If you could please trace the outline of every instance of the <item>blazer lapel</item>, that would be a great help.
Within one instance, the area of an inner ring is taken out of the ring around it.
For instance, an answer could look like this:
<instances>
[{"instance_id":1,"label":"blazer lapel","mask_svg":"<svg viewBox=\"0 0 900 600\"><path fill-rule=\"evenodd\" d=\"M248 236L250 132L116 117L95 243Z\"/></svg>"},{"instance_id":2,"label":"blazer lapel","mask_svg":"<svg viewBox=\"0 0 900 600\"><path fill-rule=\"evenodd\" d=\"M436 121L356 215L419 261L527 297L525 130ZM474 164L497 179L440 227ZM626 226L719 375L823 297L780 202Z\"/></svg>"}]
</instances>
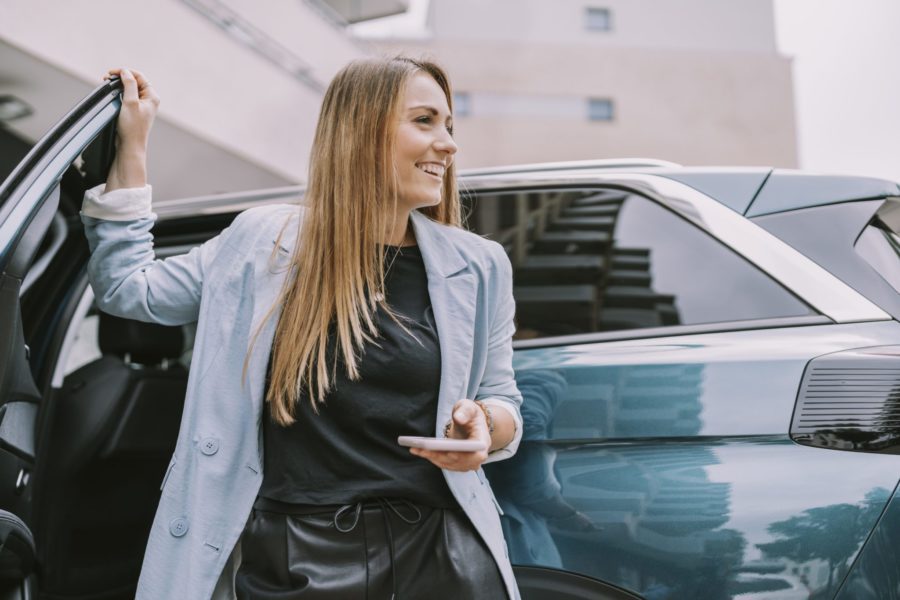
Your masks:
<instances>
[{"instance_id":1,"label":"blazer lapel","mask_svg":"<svg viewBox=\"0 0 900 600\"><path fill-rule=\"evenodd\" d=\"M427 275L429 293L438 333L441 356L441 371L437 418L435 426L436 435L440 435L454 404L465 395L469 374L474 336L474 321L476 306L476 278L469 268L466 260L460 253L444 226L436 223L417 211L411 211L412 223Z\"/></svg>"},{"instance_id":2,"label":"blazer lapel","mask_svg":"<svg viewBox=\"0 0 900 600\"><path fill-rule=\"evenodd\" d=\"M275 274L270 270L269 253L259 259L265 262L254 265L257 273L264 272L266 285L255 285L250 334L250 339L259 328L259 334L255 341L248 365L248 381L251 403L260 424L262 419L263 397L268 363L277 323L280 317L280 308L273 311L263 324L263 319L267 315L274 304L290 269L291 248L295 234L291 231L286 233L276 251ZM274 249L278 239L272 238L272 248ZM288 227L298 227L292 219Z\"/></svg>"}]
</instances>

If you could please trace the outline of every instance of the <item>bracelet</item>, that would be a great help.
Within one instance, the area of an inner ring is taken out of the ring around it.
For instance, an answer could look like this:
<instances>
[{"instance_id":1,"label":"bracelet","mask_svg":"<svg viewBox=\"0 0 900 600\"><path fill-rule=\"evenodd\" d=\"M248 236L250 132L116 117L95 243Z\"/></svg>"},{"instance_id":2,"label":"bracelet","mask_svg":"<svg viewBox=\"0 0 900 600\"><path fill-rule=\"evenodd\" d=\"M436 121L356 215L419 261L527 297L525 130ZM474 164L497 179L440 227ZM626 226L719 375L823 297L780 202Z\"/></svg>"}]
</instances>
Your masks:
<instances>
[{"instance_id":1,"label":"bracelet","mask_svg":"<svg viewBox=\"0 0 900 600\"><path fill-rule=\"evenodd\" d=\"M493 435L494 431L494 424L491 409L481 401L476 400L475 403L481 409L485 416L490 435ZM452 417L447 422L444 427L443 434L445 438L449 437L450 430L452 426Z\"/></svg>"},{"instance_id":2,"label":"bracelet","mask_svg":"<svg viewBox=\"0 0 900 600\"><path fill-rule=\"evenodd\" d=\"M490 435L493 435L494 431L494 426L492 414L490 408L481 401L477 400L473 401L481 408L485 415Z\"/></svg>"}]
</instances>

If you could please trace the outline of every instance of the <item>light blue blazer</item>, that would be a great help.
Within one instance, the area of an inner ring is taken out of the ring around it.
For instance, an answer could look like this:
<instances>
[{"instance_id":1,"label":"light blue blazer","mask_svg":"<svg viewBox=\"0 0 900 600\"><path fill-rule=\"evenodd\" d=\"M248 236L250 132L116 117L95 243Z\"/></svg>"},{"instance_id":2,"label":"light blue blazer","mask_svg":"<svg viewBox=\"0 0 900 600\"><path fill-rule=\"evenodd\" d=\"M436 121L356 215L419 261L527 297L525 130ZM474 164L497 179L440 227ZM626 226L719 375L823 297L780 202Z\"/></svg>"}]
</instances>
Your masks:
<instances>
[{"instance_id":1,"label":"light blue blazer","mask_svg":"<svg viewBox=\"0 0 900 600\"><path fill-rule=\"evenodd\" d=\"M252 353L246 383L240 377L251 338L280 291L304 209L290 204L256 207L241 213L223 233L182 256L156 261L150 231L156 217L150 212L149 185L143 198L117 203L108 198L121 192L98 195L102 187L89 191L81 212L91 250L88 272L99 308L113 315L170 325L198 322L181 426L175 451L162 484L162 494L146 550L137 593L139 600L233 598L233 575L240 562L240 538L263 478L262 431L264 376L278 313L264 323ZM464 230L439 224L414 211L411 218L426 270L430 296L440 339L441 375L435 435L439 435L455 402L460 398L487 399L511 411L517 422L517 436L507 447L490 454L489 461L510 457L518 446L522 429L519 409L522 399L516 386L511 362L514 307L511 266L501 246ZM443 471L450 489L486 543L503 576L510 598L519 598L499 520L499 507L482 470L466 472ZM285 233L277 250L275 241L284 224ZM278 266L269 262L274 250Z\"/></svg>"}]
</instances>

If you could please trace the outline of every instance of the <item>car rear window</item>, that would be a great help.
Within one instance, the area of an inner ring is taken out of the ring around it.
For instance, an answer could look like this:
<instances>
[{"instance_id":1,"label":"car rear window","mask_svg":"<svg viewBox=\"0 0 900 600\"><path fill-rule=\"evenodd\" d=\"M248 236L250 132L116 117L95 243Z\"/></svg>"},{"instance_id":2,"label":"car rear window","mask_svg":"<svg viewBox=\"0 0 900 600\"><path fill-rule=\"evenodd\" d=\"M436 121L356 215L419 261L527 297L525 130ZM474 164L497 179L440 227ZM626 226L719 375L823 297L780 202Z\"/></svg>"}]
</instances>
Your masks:
<instances>
[{"instance_id":1,"label":"car rear window","mask_svg":"<svg viewBox=\"0 0 900 600\"><path fill-rule=\"evenodd\" d=\"M877 220L868 225L858 239L856 244L855 249L879 274L887 282L900 294L900 237L895 231L891 231L884 222Z\"/></svg>"}]
</instances>

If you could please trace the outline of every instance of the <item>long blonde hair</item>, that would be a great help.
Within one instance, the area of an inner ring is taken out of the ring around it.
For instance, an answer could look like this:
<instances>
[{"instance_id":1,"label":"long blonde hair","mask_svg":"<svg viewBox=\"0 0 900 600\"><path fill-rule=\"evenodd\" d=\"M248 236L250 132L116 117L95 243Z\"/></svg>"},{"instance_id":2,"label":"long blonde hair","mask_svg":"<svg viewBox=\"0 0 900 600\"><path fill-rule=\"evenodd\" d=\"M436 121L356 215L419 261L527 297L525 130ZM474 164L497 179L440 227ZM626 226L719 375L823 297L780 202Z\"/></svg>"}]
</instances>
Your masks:
<instances>
[{"instance_id":1,"label":"long blonde hair","mask_svg":"<svg viewBox=\"0 0 900 600\"><path fill-rule=\"evenodd\" d=\"M398 172L392 160L396 128L406 83L418 71L428 74L441 86L452 113L452 92L446 72L433 61L397 56L389 58L369 58L351 61L334 77L325 93L312 146L304 212L291 261L291 272L269 316L280 306L282 310L274 334L271 376L266 397L274 421L284 426L294 423L296 406L305 391L315 412L333 385L340 356L350 380L359 380L359 357L365 343L375 341L379 335L374 317L379 304L395 319L395 315L384 302L384 240L388 239L398 204ZM445 172L440 204L420 209L427 217L442 223L460 226L460 204L453 163ZM329 356L329 334L333 331L333 354Z\"/></svg>"}]
</instances>

